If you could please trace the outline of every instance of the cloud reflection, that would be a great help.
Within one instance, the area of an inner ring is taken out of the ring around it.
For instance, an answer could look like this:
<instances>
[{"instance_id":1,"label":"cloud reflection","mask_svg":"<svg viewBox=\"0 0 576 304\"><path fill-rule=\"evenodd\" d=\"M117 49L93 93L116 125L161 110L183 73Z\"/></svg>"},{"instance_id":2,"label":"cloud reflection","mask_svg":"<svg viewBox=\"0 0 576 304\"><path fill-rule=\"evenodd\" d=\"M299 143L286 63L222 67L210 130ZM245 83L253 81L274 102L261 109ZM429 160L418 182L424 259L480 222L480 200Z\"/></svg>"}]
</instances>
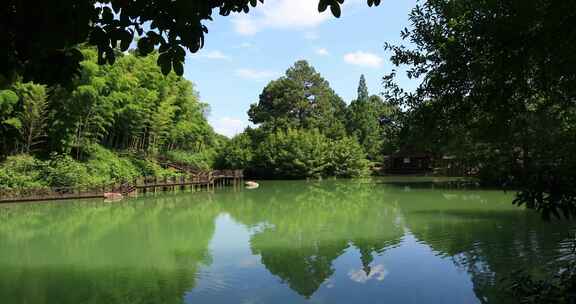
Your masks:
<instances>
[{"instance_id":1,"label":"cloud reflection","mask_svg":"<svg viewBox=\"0 0 576 304\"><path fill-rule=\"evenodd\" d=\"M348 272L348 275L350 279L358 283L365 283L371 280L383 281L385 277L390 273L385 268L383 264L379 264L371 268L368 274L362 269L357 270L353 269Z\"/></svg>"}]
</instances>

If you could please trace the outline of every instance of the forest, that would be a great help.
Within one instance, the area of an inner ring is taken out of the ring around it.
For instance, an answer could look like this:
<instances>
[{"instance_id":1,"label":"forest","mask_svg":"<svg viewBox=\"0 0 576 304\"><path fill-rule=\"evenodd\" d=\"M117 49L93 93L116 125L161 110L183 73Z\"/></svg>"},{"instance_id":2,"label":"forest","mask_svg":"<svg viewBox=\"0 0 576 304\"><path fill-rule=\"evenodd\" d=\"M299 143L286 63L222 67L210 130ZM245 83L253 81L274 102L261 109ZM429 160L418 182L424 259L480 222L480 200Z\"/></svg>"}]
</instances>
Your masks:
<instances>
[{"instance_id":1,"label":"forest","mask_svg":"<svg viewBox=\"0 0 576 304\"><path fill-rule=\"evenodd\" d=\"M32 44L33 38L13 45L16 52L6 54L0 79L0 157L5 160L0 171L0 186L9 187L43 184L49 186L106 182L140 174L170 174L154 164L154 158L160 156L188 163L199 168L244 168L256 176L274 178L297 178L331 176L353 177L365 174L386 155L406 147L438 156L449 155L471 162L482 184L519 190L515 203L539 210L546 218L576 216L576 158L572 157L576 146L575 70L574 33L568 29L575 23L574 3L546 1L466 2L437 0L417 5L409 15L411 26L401 32L406 45L384 44L392 63L421 83L415 91L404 91L396 82L396 70L384 76L380 94L371 96L361 78L356 100L344 102L313 67L303 61L297 62L281 77L267 84L247 114L256 126L229 140L216 134L205 120L210 107L200 101L193 84L181 77L184 47L193 53L202 47L206 29L201 20L211 18L212 10L218 9L224 17L231 12L248 12L258 1L227 1L186 8L202 17L182 28L165 21L171 15L187 21L188 15L175 14L181 7L174 5L147 7L140 2L128 3L112 1L110 7L71 7L64 13L93 12L70 21L92 24L74 33L64 31L43 37L28 33L40 43L51 37L53 44ZM321 0L318 9L339 17L342 1ZM4 26L14 38L22 28L6 20ZM142 25L147 19L155 25L144 35ZM46 77L44 64L51 64L52 78ZM54 45L71 47L61 55ZM136 50L128 50L137 32ZM14 6L18 11L27 16L25 7ZM380 1L368 0L368 6L379 5ZM111 160L123 165L102 165ZM51 17L52 8L46 7L46 15ZM46 26L55 26L47 16ZM153 16L151 9L164 12Z\"/></svg>"},{"instance_id":2,"label":"forest","mask_svg":"<svg viewBox=\"0 0 576 304\"><path fill-rule=\"evenodd\" d=\"M132 179L139 176L171 176L179 173L162 168L157 160L161 158L205 170L217 168L246 169L252 176L269 178L354 177L369 175L372 163L380 160L386 151L393 151L395 144L391 117L398 110L375 95L370 96L363 75L359 81L358 98L347 105L330 87L328 82L305 61L298 61L286 71L286 75L269 83L263 90L257 103L253 104L248 113L252 122L259 126L247 130L231 139L215 133L207 121L209 106L201 101L192 82L172 73L165 77L157 65L158 53L140 55L136 49L125 53L118 51L115 65L98 65L96 51L88 46L82 49L85 59L81 64L81 74L69 85L42 85L31 82L16 82L10 88L1 91L1 155L4 160L0 169L0 187L7 189L50 187L92 186Z\"/></svg>"},{"instance_id":3,"label":"forest","mask_svg":"<svg viewBox=\"0 0 576 304\"><path fill-rule=\"evenodd\" d=\"M409 15L410 26L401 32L402 44L382 43L396 69L383 76L379 94L370 94L363 76L359 79L357 98L347 101L338 96L325 78L306 61L296 61L282 76L268 83L247 112L254 126L231 139L217 134L208 123L209 105L203 103L193 82L182 77L186 52L195 53L203 47L214 10L224 18L232 13L243 14L262 5L263 1L247 0L187 1L70 1L46 2L9 0L0 10L0 46L0 74L0 190L9 189L102 185L145 175L170 176L179 173L163 168L157 160L166 159L204 170L215 168L244 169L252 177L278 179L366 176L385 161L385 156L407 147L438 157L449 155L472 164L480 184L516 192L514 204L538 211L546 219L576 219L576 15L576 1L532 0L521 1L433 0L419 2ZM569 274L557 278L560 287L526 278L518 287L528 303L546 302L546 296L568 304L567 291L574 292L574 262ZM318 10L340 18L345 0L318 0ZM401 88L396 75L402 71L420 83L413 92ZM366 0L368 6L380 6L380 0Z\"/></svg>"}]
</instances>

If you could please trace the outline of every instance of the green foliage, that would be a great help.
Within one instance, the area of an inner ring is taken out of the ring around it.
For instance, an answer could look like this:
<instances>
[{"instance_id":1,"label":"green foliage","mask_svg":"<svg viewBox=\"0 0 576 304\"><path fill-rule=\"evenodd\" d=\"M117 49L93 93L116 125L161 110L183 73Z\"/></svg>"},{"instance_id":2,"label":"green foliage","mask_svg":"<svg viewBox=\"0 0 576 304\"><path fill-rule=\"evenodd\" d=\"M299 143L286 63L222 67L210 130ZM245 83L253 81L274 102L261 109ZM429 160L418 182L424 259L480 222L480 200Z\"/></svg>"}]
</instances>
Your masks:
<instances>
[{"instance_id":1,"label":"green foliage","mask_svg":"<svg viewBox=\"0 0 576 304\"><path fill-rule=\"evenodd\" d=\"M164 155L171 161L177 163L186 165L197 169L198 170L209 170L214 167L216 160L217 154L215 150L211 149L207 149L200 152L194 153L189 152L180 150L169 151Z\"/></svg>"},{"instance_id":2,"label":"green foliage","mask_svg":"<svg viewBox=\"0 0 576 304\"><path fill-rule=\"evenodd\" d=\"M322 133L331 138L339 138L345 135L345 102L330 88L329 83L304 60L297 62L286 71L286 75L268 84L264 89L257 104L252 104L248 113L251 121L256 124L261 124L262 128L271 130L272 132L289 128L317 129Z\"/></svg>"},{"instance_id":3,"label":"green foliage","mask_svg":"<svg viewBox=\"0 0 576 304\"><path fill-rule=\"evenodd\" d=\"M393 106L386 104L379 96L369 96L364 76L362 74L358 88L358 98L352 101L347 110L347 124L348 134L356 137L368 155L369 159L376 160L385 152L390 153L394 152L392 140L391 140L387 125L383 123L383 119L388 118L393 110Z\"/></svg>"},{"instance_id":4,"label":"green foliage","mask_svg":"<svg viewBox=\"0 0 576 304\"><path fill-rule=\"evenodd\" d=\"M137 177L143 175L143 172L137 168L130 158L124 157L119 157L118 154L99 146L94 146L85 165L89 173L93 177L91 183L96 184L105 184L117 181L121 181L132 180Z\"/></svg>"},{"instance_id":5,"label":"green foliage","mask_svg":"<svg viewBox=\"0 0 576 304\"><path fill-rule=\"evenodd\" d=\"M17 116L13 118L12 126L16 128L20 135L19 140L22 146L21 150L25 153L30 153L37 145L42 143L46 134L47 95L45 87L41 85L37 85L33 83L15 83L14 90L20 98L20 108Z\"/></svg>"},{"instance_id":6,"label":"green foliage","mask_svg":"<svg viewBox=\"0 0 576 304\"><path fill-rule=\"evenodd\" d=\"M397 101L410 111L404 122L404 142L410 142L440 154L468 155L479 149L488 153L484 159L497 163L477 163L478 167L486 172L494 168L502 168L500 177L491 175L491 179L504 183L522 191L515 203L538 210L547 218L553 216L576 217L576 159L573 154L576 149L576 90L576 70L567 67L576 66L576 44L558 42L574 38L574 29L570 26L576 19L576 1L461 1L433 0L416 7L411 14L412 28L402 33L415 47L387 46L393 51L392 62L408 65L408 77L422 77L422 83L414 93L407 94L392 83L393 75L385 77L388 99Z\"/></svg>"},{"instance_id":7,"label":"green foliage","mask_svg":"<svg viewBox=\"0 0 576 304\"><path fill-rule=\"evenodd\" d=\"M254 154L251 138L247 133L241 133L233 138L223 147L218 156L218 166L222 168L239 169L249 168L253 160Z\"/></svg>"},{"instance_id":8,"label":"green foliage","mask_svg":"<svg viewBox=\"0 0 576 304\"><path fill-rule=\"evenodd\" d=\"M289 129L285 131L278 131L267 135L263 142L257 144L253 159L253 166L256 174L267 177L294 178L301 178L331 176L354 177L365 175L368 171L368 163L365 158L365 154L361 147L354 139L348 138L337 140L331 140L317 130L309 130Z\"/></svg>"},{"instance_id":9,"label":"green foliage","mask_svg":"<svg viewBox=\"0 0 576 304\"><path fill-rule=\"evenodd\" d=\"M154 161L136 158L129 153L122 156L109 149L134 152L144 155L168 154L176 161L185 163L206 171L214 166L217 151L226 140L215 134L205 117L209 107L200 101L192 83L172 74L165 78L156 64L158 54L154 53L145 57L139 57L132 54L119 54L115 66L98 66L96 51L88 48L83 50L86 60L81 63L81 73L69 87L52 86L48 97L46 87L32 83L15 83L10 91L0 91L0 156L4 157L15 153L33 153L37 156L49 160L36 170L34 166L14 165L16 159L2 167L2 178L0 182L4 187L11 188L46 186L62 187L99 185L128 180L143 175L166 176L177 174L172 171L163 169Z\"/></svg>"},{"instance_id":10,"label":"green foliage","mask_svg":"<svg viewBox=\"0 0 576 304\"><path fill-rule=\"evenodd\" d=\"M85 49L86 61L82 62L82 75L74 82L74 89L58 88L50 100L50 132L49 136L51 149L67 153L75 149L98 143L114 149L126 149L134 151L155 152L177 149L198 151L216 144L216 136L206 119L207 105L200 102L192 83L176 75L163 76L155 63L159 54L154 53L146 57L138 57L132 54L120 55L114 66L97 66L95 50Z\"/></svg>"},{"instance_id":11,"label":"green foliage","mask_svg":"<svg viewBox=\"0 0 576 304\"><path fill-rule=\"evenodd\" d=\"M47 181L43 179L46 171L47 164L29 155L21 155L9 156L0 166L0 189L31 188L41 188L47 186Z\"/></svg>"},{"instance_id":12,"label":"green foliage","mask_svg":"<svg viewBox=\"0 0 576 304\"><path fill-rule=\"evenodd\" d=\"M134 166L140 176L145 176L168 177L180 175L178 173L172 170L162 168L156 161L148 159L137 158L135 157L131 157L130 160Z\"/></svg>"},{"instance_id":13,"label":"green foliage","mask_svg":"<svg viewBox=\"0 0 576 304\"><path fill-rule=\"evenodd\" d=\"M12 112L15 105L18 101L18 99L19 99L17 94L11 90L0 90L0 117L4 117Z\"/></svg>"},{"instance_id":14,"label":"green foliage","mask_svg":"<svg viewBox=\"0 0 576 304\"><path fill-rule=\"evenodd\" d=\"M329 165L328 152L328 139L317 130L308 131L293 129L289 129L285 131L277 131L268 135L263 142L259 144L256 151L254 160L256 168L259 174L269 177L304 178L307 177L319 177L323 176Z\"/></svg>"},{"instance_id":15,"label":"green foliage","mask_svg":"<svg viewBox=\"0 0 576 304\"><path fill-rule=\"evenodd\" d=\"M330 174L339 177L354 177L365 176L369 174L369 162L366 158L366 155L361 145L353 138L347 137L335 141L330 145L329 154L330 167L328 171Z\"/></svg>"},{"instance_id":16,"label":"green foliage","mask_svg":"<svg viewBox=\"0 0 576 304\"><path fill-rule=\"evenodd\" d=\"M136 38L139 52L144 55L149 54L157 47L161 55L156 60L165 76L172 70L178 75L182 75L185 56L185 50L195 53L204 46L205 35L209 31L204 22L213 20L213 11L218 10L220 15L227 16L231 13L248 13L251 7L255 7L260 0L177 1L146 1L92 0L79 2L68 0L59 1L57 6L50 2L7 0L0 8L0 26L4 34L0 39L0 44L4 46L0 51L0 87L4 81L11 81L19 74L23 74L25 79L34 79L42 83L64 83L76 72L83 57L74 46L86 42L98 47L97 64L112 64L117 62L117 50L126 51ZM339 18L344 0L320 0L319 11L325 11L329 5L333 15ZM379 5L380 0L367 0L368 5Z\"/></svg>"},{"instance_id":17,"label":"green foliage","mask_svg":"<svg viewBox=\"0 0 576 304\"><path fill-rule=\"evenodd\" d=\"M86 167L71 157L67 155L53 154L50 159L47 166L45 179L48 185L52 187L71 187L84 186L92 184L91 176L90 176Z\"/></svg>"}]
</instances>

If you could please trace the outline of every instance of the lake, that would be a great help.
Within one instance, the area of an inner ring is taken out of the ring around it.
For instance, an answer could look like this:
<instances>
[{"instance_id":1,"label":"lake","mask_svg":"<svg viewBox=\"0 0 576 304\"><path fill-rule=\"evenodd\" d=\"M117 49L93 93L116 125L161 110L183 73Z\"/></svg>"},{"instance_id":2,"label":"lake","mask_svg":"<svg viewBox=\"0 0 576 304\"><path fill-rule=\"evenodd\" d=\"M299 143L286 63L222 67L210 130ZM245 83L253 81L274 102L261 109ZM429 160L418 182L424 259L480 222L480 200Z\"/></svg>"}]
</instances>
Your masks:
<instances>
[{"instance_id":1,"label":"lake","mask_svg":"<svg viewBox=\"0 0 576 304\"><path fill-rule=\"evenodd\" d=\"M511 205L513 194L500 191L450 188L444 184L417 183L410 179L393 182L382 179L367 180L283 181L263 181L257 190L218 189L215 193L170 193L113 203L105 203L97 200L5 205L0 207L0 304L132 303L509 303L501 282L512 271L522 268L541 273L568 254L570 233L576 232L576 225L560 222L544 223L537 214Z\"/></svg>"}]
</instances>

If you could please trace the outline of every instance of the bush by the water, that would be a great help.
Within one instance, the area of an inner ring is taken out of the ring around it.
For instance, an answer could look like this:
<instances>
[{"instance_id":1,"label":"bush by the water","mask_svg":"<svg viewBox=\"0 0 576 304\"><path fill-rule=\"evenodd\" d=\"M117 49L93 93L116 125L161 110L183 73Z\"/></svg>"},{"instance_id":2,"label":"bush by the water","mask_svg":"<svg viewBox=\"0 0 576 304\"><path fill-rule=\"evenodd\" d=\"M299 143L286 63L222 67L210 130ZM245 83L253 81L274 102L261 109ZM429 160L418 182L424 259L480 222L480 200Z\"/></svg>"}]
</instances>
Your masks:
<instances>
[{"instance_id":1,"label":"bush by the water","mask_svg":"<svg viewBox=\"0 0 576 304\"><path fill-rule=\"evenodd\" d=\"M154 161L136 157L132 155L121 156L100 146L95 146L88 149L89 155L85 161L78 161L68 155L53 154L45 161L26 154L17 155L8 157L0 166L0 189L42 188L51 187L77 187L103 185L133 179L139 176L155 176L159 177L177 175L174 171L164 169Z\"/></svg>"},{"instance_id":2,"label":"bush by the water","mask_svg":"<svg viewBox=\"0 0 576 304\"><path fill-rule=\"evenodd\" d=\"M329 139L317 130L307 130L289 129L285 131L279 131L266 135L261 142L253 142L254 152L248 161L244 149L230 149L227 158L249 163L255 174L264 177L302 178L330 176L355 177L367 174L369 165L362 147L354 139L348 138L337 140Z\"/></svg>"},{"instance_id":3,"label":"bush by the water","mask_svg":"<svg viewBox=\"0 0 576 304\"><path fill-rule=\"evenodd\" d=\"M44 178L46 174L47 164L29 155L22 154L22 155L9 156L2 164L0 167L0 189L31 188L37 188L46 187L47 183Z\"/></svg>"},{"instance_id":4,"label":"bush by the water","mask_svg":"<svg viewBox=\"0 0 576 304\"><path fill-rule=\"evenodd\" d=\"M217 152L213 149L207 149L198 153L190 152L179 150L169 151L165 153L165 157L169 160L176 163L184 164L191 167L195 168L198 170L209 170L213 168L216 161L217 156Z\"/></svg>"},{"instance_id":5,"label":"bush by the water","mask_svg":"<svg viewBox=\"0 0 576 304\"><path fill-rule=\"evenodd\" d=\"M254 156L254 152L252 146L252 140L248 133L244 132L232 138L222 149L218 156L216 166L220 168L235 169L242 169L249 168L252 164Z\"/></svg>"}]
</instances>

